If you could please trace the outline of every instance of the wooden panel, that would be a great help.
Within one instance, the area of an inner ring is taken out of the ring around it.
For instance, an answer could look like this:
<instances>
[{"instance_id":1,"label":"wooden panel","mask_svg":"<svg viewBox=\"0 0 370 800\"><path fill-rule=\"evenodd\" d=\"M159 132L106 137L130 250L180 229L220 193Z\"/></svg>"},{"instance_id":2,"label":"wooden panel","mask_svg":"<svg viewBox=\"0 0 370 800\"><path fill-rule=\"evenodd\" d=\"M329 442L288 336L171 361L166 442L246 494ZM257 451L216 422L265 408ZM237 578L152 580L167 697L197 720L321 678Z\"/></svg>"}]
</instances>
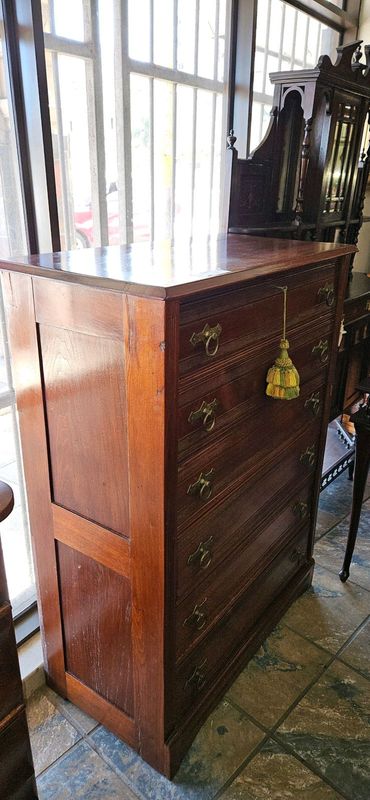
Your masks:
<instances>
[{"instance_id":1,"label":"wooden panel","mask_svg":"<svg viewBox=\"0 0 370 800\"><path fill-rule=\"evenodd\" d=\"M40 624L42 631L45 668L53 685L61 694L65 694L65 677L57 576L55 560L55 550L49 488L49 473L43 401L31 278L21 274L8 274L4 276L3 285L7 312L10 343L13 359L13 378L16 391L25 475L35 560L39 599Z\"/></svg>"},{"instance_id":2,"label":"wooden panel","mask_svg":"<svg viewBox=\"0 0 370 800\"><path fill-rule=\"evenodd\" d=\"M123 345L119 342L44 325L40 325L39 329L52 480L53 498L56 503L95 522L125 535L129 535L128 512L128 490L125 397L123 370Z\"/></svg>"},{"instance_id":3,"label":"wooden panel","mask_svg":"<svg viewBox=\"0 0 370 800\"><path fill-rule=\"evenodd\" d=\"M23 704L22 686L20 676L12 616L10 605L5 605L0 612L0 720L4 718L17 706Z\"/></svg>"},{"instance_id":4,"label":"wooden panel","mask_svg":"<svg viewBox=\"0 0 370 800\"><path fill-rule=\"evenodd\" d=\"M89 687L113 704L133 716L132 648L131 637L131 594L129 582L121 576L61 543L57 543L59 581L65 646L66 669Z\"/></svg>"},{"instance_id":5,"label":"wooden panel","mask_svg":"<svg viewBox=\"0 0 370 800\"><path fill-rule=\"evenodd\" d=\"M122 339L122 302L120 293L109 292L80 286L56 283L34 278L34 290L36 317L37 322L93 335Z\"/></svg>"},{"instance_id":6,"label":"wooden panel","mask_svg":"<svg viewBox=\"0 0 370 800\"><path fill-rule=\"evenodd\" d=\"M4 800L31 800L38 797L33 777L33 765L27 726L26 715L23 710L0 734L0 797Z\"/></svg>"},{"instance_id":7,"label":"wooden panel","mask_svg":"<svg viewBox=\"0 0 370 800\"><path fill-rule=\"evenodd\" d=\"M130 421L129 436L130 493L133 617L132 622L135 674L135 718L141 755L158 769L163 770L164 714L164 569L164 515L165 511L164 454L165 349L171 347L172 341L165 342L165 305L160 301L153 301L127 296L125 308L125 330L127 398Z\"/></svg>"},{"instance_id":8,"label":"wooden panel","mask_svg":"<svg viewBox=\"0 0 370 800\"><path fill-rule=\"evenodd\" d=\"M130 577L130 554L128 541L117 535L58 506L53 505L54 535L57 540L88 556L99 563L126 577Z\"/></svg>"},{"instance_id":9,"label":"wooden panel","mask_svg":"<svg viewBox=\"0 0 370 800\"><path fill-rule=\"evenodd\" d=\"M137 747L137 739L134 721L121 710L113 706L103 698L72 675L67 673L66 678L68 698L96 720L114 732L132 747Z\"/></svg>"}]
</instances>

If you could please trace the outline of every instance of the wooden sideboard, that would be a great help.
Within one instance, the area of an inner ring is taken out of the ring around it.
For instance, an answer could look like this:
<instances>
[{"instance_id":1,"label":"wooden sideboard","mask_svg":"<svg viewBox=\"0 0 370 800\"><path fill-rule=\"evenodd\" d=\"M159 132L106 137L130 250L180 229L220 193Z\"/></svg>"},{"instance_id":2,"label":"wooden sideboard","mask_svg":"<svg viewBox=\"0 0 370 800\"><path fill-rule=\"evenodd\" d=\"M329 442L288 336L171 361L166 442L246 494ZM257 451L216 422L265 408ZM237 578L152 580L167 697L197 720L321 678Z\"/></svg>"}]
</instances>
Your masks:
<instances>
[{"instance_id":1,"label":"wooden sideboard","mask_svg":"<svg viewBox=\"0 0 370 800\"><path fill-rule=\"evenodd\" d=\"M137 245L15 259L1 263L8 318L37 575L46 672L51 685L124 739L160 772L172 777L200 725L288 606L310 584L313 566L312 551L317 499L341 316L352 246L275 240L231 235L199 246ZM301 375L301 397L287 402L265 396L266 372L278 353L282 324L282 285L288 286L288 333L291 355Z\"/></svg>"},{"instance_id":2,"label":"wooden sideboard","mask_svg":"<svg viewBox=\"0 0 370 800\"><path fill-rule=\"evenodd\" d=\"M37 800L37 792L22 687L14 630L13 620L6 579L1 543L0 544L0 797L4 800ZM13 508L13 493L8 485L0 481L0 523L6 518Z\"/></svg>"}]
</instances>

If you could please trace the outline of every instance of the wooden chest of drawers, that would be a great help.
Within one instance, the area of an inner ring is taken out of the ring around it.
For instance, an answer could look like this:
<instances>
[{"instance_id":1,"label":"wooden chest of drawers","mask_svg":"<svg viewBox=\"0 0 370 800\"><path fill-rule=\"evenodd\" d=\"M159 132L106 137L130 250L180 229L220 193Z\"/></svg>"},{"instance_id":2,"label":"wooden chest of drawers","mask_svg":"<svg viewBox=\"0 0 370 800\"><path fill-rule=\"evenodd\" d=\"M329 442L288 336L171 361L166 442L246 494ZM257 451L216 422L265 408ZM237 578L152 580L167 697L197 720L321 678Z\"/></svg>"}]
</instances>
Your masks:
<instances>
[{"instance_id":1,"label":"wooden chest of drawers","mask_svg":"<svg viewBox=\"0 0 370 800\"><path fill-rule=\"evenodd\" d=\"M200 247L135 246L19 259L2 264L38 581L47 675L51 685L121 736L158 770L171 777L203 720L294 598L309 585L313 569L312 544L319 481L344 292L351 247L230 236ZM301 397L286 403L265 396L265 376L278 351L282 320L282 285L288 285L288 332L292 356L301 376Z\"/></svg>"}]
</instances>

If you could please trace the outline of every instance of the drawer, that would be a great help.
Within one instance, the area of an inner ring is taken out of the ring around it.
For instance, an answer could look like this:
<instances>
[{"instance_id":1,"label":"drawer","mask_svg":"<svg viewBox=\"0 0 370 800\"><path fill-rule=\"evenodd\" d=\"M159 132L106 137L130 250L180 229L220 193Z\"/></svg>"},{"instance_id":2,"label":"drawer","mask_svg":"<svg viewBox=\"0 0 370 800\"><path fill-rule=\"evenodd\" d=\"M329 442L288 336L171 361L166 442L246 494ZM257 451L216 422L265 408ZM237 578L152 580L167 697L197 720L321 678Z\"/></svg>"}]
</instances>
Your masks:
<instances>
[{"instance_id":1,"label":"drawer","mask_svg":"<svg viewBox=\"0 0 370 800\"><path fill-rule=\"evenodd\" d=\"M33 764L30 746L26 716L24 710L10 723L6 727L0 734L0 797L4 800L19 800L29 798L37 798L36 787L33 777Z\"/></svg>"},{"instance_id":2,"label":"drawer","mask_svg":"<svg viewBox=\"0 0 370 800\"><path fill-rule=\"evenodd\" d=\"M174 689L173 706L174 720L178 725L180 717L185 717L204 697L219 673L227 669L227 665L243 646L256 623L263 613L285 588L294 576L307 561L308 526L298 533L265 571L249 588L239 601L229 609L221 621L177 669L174 679Z\"/></svg>"},{"instance_id":3,"label":"drawer","mask_svg":"<svg viewBox=\"0 0 370 800\"><path fill-rule=\"evenodd\" d=\"M263 348L250 349L244 356L242 361L227 371L213 370L213 374L201 375L198 381L184 379L179 386L178 437L178 452L180 458L203 447L227 428L237 424L241 418L260 405L265 393L267 372L278 354L278 342L273 342ZM312 325L291 337L291 354L300 375L301 388L309 381L319 374L324 384L331 348L331 325L327 323L319 328L313 336Z\"/></svg>"},{"instance_id":4,"label":"drawer","mask_svg":"<svg viewBox=\"0 0 370 800\"><path fill-rule=\"evenodd\" d=\"M312 493L312 479L297 490L296 485L281 494L280 499L281 506L275 506L267 521L257 522L255 527L247 526L244 540L238 548L234 548L229 558L221 563L218 568L205 575L201 584L194 580L193 589L177 608L176 615L176 655L177 659L198 642L222 615L226 609L257 577L281 550L286 541L290 540L309 518Z\"/></svg>"},{"instance_id":5,"label":"drawer","mask_svg":"<svg viewBox=\"0 0 370 800\"><path fill-rule=\"evenodd\" d=\"M279 509L285 504L288 496L305 481L310 481L315 469L317 450L317 442L309 428L295 440L288 440L282 460L283 468L277 468L277 462L270 463L269 468L255 471L251 478L234 492L227 496L221 507L217 506L208 513L180 533L176 543L176 596L178 601L194 590L194 586L201 586L203 581L208 578L208 574L218 569L225 558L238 551L248 537L253 537L255 531Z\"/></svg>"},{"instance_id":6,"label":"drawer","mask_svg":"<svg viewBox=\"0 0 370 800\"><path fill-rule=\"evenodd\" d=\"M10 605L7 605L2 608L0 616L0 721L6 717L12 710L23 703L22 689L16 647L11 609Z\"/></svg>"},{"instance_id":7,"label":"drawer","mask_svg":"<svg viewBox=\"0 0 370 800\"><path fill-rule=\"evenodd\" d=\"M185 374L215 360L219 360L254 343L261 342L275 337L279 339L282 327L283 305L283 294L275 284L267 283L226 292L215 297L182 304L180 312L180 374ZM283 279L288 287L288 337L290 330L311 320L317 323L319 318L333 316L335 308L336 276L335 263L309 270L305 270Z\"/></svg>"},{"instance_id":8,"label":"drawer","mask_svg":"<svg viewBox=\"0 0 370 800\"><path fill-rule=\"evenodd\" d=\"M190 524L191 520L200 516L231 491L252 472L273 458L276 464L280 456L279 450L286 447L287 438L294 439L304 428L310 428L314 441L317 436L321 420L321 411L326 389L318 384L319 379L311 382L302 390L300 397L291 401L280 401L264 397L257 410L244 418L235 426L200 452L185 461L179 466L177 496L178 526L183 527Z\"/></svg>"},{"instance_id":9,"label":"drawer","mask_svg":"<svg viewBox=\"0 0 370 800\"><path fill-rule=\"evenodd\" d=\"M362 318L366 318L370 316L370 295L364 295L354 299L345 301L344 306L344 326L348 325Z\"/></svg>"}]
</instances>

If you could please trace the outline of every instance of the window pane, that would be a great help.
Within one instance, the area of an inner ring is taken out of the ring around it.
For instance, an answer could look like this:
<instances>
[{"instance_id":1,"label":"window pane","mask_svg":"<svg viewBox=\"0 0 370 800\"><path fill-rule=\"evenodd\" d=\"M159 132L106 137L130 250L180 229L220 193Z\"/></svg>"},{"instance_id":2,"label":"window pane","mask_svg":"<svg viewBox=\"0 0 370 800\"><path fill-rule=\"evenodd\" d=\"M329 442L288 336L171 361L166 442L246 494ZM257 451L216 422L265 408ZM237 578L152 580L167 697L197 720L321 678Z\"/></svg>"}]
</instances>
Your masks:
<instances>
[{"instance_id":1,"label":"window pane","mask_svg":"<svg viewBox=\"0 0 370 800\"><path fill-rule=\"evenodd\" d=\"M79 41L85 41L84 28L83 0L42 0L42 8L43 28L45 32L53 33L63 37Z\"/></svg>"},{"instance_id":2,"label":"window pane","mask_svg":"<svg viewBox=\"0 0 370 800\"><path fill-rule=\"evenodd\" d=\"M154 0L154 63L168 67L173 67L173 0Z\"/></svg>"},{"instance_id":3,"label":"window pane","mask_svg":"<svg viewBox=\"0 0 370 800\"><path fill-rule=\"evenodd\" d=\"M197 115L196 138L196 150L194 194L193 232L195 236L204 234L204 226L208 227L210 216L210 205L211 197L210 190L212 159L212 153L209 143L212 139L213 133L213 94L207 91L197 90Z\"/></svg>"},{"instance_id":4,"label":"window pane","mask_svg":"<svg viewBox=\"0 0 370 800\"><path fill-rule=\"evenodd\" d=\"M133 217L134 241L143 241L151 238L151 164L150 141L151 137L150 122L150 79L132 74L130 83L131 89L131 125L132 147L132 174L133 196Z\"/></svg>"},{"instance_id":5,"label":"window pane","mask_svg":"<svg viewBox=\"0 0 370 800\"><path fill-rule=\"evenodd\" d=\"M129 54L130 58L140 61L147 62L151 61L150 46L150 0L129 0L128 6L129 16Z\"/></svg>"},{"instance_id":6,"label":"window pane","mask_svg":"<svg viewBox=\"0 0 370 800\"><path fill-rule=\"evenodd\" d=\"M199 33L198 56L198 74L204 77L213 78L214 74L215 54L216 30L216 4L215 0L202 0L199 7Z\"/></svg>"},{"instance_id":7,"label":"window pane","mask_svg":"<svg viewBox=\"0 0 370 800\"><path fill-rule=\"evenodd\" d=\"M195 0L178 0L178 27L177 36L178 40L177 49L177 66L179 70L191 73L194 73L195 43L195 31L196 9L196 4Z\"/></svg>"},{"instance_id":8,"label":"window pane","mask_svg":"<svg viewBox=\"0 0 370 800\"><path fill-rule=\"evenodd\" d=\"M193 140L194 98L195 90L185 86L177 86L177 117L178 121L176 143L175 204L175 214L174 229L175 237L189 238L191 236L192 216Z\"/></svg>"},{"instance_id":9,"label":"window pane","mask_svg":"<svg viewBox=\"0 0 370 800\"><path fill-rule=\"evenodd\" d=\"M335 59L335 50L339 42L339 34L333 30L281 0L258 0L257 17L257 45L255 55L250 151L256 148L265 134L269 123L269 112L268 101L272 100L274 89L268 75L273 72L314 67L317 63L319 55L326 53ZM265 43L267 38L268 42L267 49Z\"/></svg>"},{"instance_id":10,"label":"window pane","mask_svg":"<svg viewBox=\"0 0 370 800\"><path fill-rule=\"evenodd\" d=\"M94 243L94 230L91 201L91 187L86 84L85 61L80 58L47 52L46 59L55 171L62 249L90 246Z\"/></svg>"},{"instance_id":11,"label":"window pane","mask_svg":"<svg viewBox=\"0 0 370 800\"><path fill-rule=\"evenodd\" d=\"M163 81L155 80L154 85L154 239L161 239L171 238L172 200L172 184L173 162L172 144L173 124L173 88L171 84Z\"/></svg>"},{"instance_id":12,"label":"window pane","mask_svg":"<svg viewBox=\"0 0 370 800\"><path fill-rule=\"evenodd\" d=\"M12 487L14 494L15 506L8 518L1 523L1 537L9 592L14 614L18 613L35 599L35 582L27 520L24 503L24 497L22 487L22 476L17 466L16 443L17 432L14 426L14 411L7 409L0 409L0 480L4 480Z\"/></svg>"}]
</instances>

